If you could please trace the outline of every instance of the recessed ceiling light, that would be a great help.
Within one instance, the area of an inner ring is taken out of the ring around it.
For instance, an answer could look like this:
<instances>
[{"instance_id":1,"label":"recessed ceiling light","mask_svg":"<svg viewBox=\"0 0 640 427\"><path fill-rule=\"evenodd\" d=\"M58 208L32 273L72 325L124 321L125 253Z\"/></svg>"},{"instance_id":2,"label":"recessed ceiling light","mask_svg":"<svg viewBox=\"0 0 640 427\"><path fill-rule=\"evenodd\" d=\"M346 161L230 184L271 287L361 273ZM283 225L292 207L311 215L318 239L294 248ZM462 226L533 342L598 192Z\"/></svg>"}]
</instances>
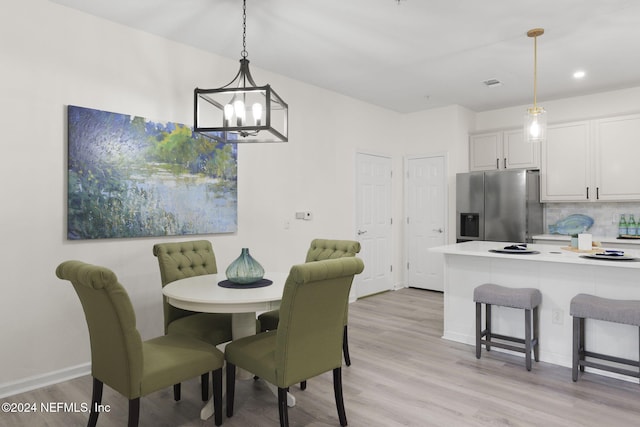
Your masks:
<instances>
[{"instance_id":1,"label":"recessed ceiling light","mask_svg":"<svg viewBox=\"0 0 640 427\"><path fill-rule=\"evenodd\" d=\"M584 71L580 70L575 72L574 71L573 77L576 79L580 79L585 77L586 73Z\"/></svg>"}]
</instances>

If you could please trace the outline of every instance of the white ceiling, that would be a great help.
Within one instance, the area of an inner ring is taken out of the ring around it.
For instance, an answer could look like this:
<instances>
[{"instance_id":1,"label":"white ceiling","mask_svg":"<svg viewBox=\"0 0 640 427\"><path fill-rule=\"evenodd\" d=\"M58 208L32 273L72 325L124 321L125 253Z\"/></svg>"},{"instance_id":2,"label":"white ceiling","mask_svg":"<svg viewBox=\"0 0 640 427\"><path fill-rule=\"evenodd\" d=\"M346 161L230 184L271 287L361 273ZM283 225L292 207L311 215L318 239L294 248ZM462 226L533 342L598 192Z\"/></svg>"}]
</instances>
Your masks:
<instances>
[{"instance_id":1,"label":"white ceiling","mask_svg":"<svg viewBox=\"0 0 640 427\"><path fill-rule=\"evenodd\" d=\"M640 0L368 0L247 0L247 49L257 84L266 84L255 67L261 68L403 113L456 104L479 111L533 103L533 40L525 35L528 30L537 27L545 28L545 34L538 38L538 102L544 106L544 101L640 85ZM242 47L242 0L50 0L91 14L227 57L239 60ZM502 86L488 88L482 82L489 79L500 79ZM571 76L575 70L585 70L586 77L577 81Z\"/></svg>"}]
</instances>

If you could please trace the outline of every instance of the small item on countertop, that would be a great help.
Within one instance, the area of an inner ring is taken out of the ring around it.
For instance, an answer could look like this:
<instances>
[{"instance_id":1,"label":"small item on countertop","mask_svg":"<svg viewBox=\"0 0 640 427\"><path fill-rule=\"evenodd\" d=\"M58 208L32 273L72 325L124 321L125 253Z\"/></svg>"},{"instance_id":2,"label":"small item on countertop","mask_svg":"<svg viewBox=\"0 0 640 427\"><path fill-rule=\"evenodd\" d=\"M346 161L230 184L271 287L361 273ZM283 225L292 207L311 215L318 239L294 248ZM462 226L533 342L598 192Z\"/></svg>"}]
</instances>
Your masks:
<instances>
[{"instance_id":1,"label":"small item on countertop","mask_svg":"<svg viewBox=\"0 0 640 427\"><path fill-rule=\"evenodd\" d=\"M592 245L594 248L598 248L602 246L601 243L602 242L596 241L592 241Z\"/></svg>"},{"instance_id":2,"label":"small item on countertop","mask_svg":"<svg viewBox=\"0 0 640 427\"><path fill-rule=\"evenodd\" d=\"M627 223L627 234L631 236L635 236L637 233L637 226L633 214L629 214L629 219Z\"/></svg>"},{"instance_id":3,"label":"small item on countertop","mask_svg":"<svg viewBox=\"0 0 640 427\"><path fill-rule=\"evenodd\" d=\"M582 233L578 235L578 249L581 251L587 251L592 249L592 235L587 233Z\"/></svg>"},{"instance_id":4,"label":"small item on countertop","mask_svg":"<svg viewBox=\"0 0 640 427\"><path fill-rule=\"evenodd\" d=\"M505 250L521 250L523 251L527 250L527 244L525 243L521 243L523 244L516 244L504 247Z\"/></svg>"},{"instance_id":5,"label":"small item on countertop","mask_svg":"<svg viewBox=\"0 0 640 427\"><path fill-rule=\"evenodd\" d=\"M601 253L597 253L596 255L602 256L606 256L610 257L613 256L624 256L624 251L612 249L605 249L605 251Z\"/></svg>"},{"instance_id":6,"label":"small item on countertop","mask_svg":"<svg viewBox=\"0 0 640 427\"><path fill-rule=\"evenodd\" d=\"M560 234L567 235L576 234L588 230L594 224L594 220L590 217L582 214L572 214L565 218L548 227L550 234Z\"/></svg>"},{"instance_id":7,"label":"small item on countertop","mask_svg":"<svg viewBox=\"0 0 640 427\"><path fill-rule=\"evenodd\" d=\"M628 231L628 228L627 223L625 218L625 214L622 214L621 213L618 227L620 236L625 235L627 235Z\"/></svg>"},{"instance_id":8,"label":"small item on countertop","mask_svg":"<svg viewBox=\"0 0 640 427\"><path fill-rule=\"evenodd\" d=\"M578 248L578 234L571 234L571 241L570 246L574 248Z\"/></svg>"}]
</instances>

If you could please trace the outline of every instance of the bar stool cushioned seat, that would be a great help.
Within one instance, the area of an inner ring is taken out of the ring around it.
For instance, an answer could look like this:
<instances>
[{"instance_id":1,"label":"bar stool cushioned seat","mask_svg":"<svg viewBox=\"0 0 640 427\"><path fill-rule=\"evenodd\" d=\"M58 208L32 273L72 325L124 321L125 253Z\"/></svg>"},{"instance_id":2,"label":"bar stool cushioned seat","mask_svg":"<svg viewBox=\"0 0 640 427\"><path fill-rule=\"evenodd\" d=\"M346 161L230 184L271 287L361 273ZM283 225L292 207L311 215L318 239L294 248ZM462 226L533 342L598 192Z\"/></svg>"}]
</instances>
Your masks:
<instances>
[{"instance_id":1,"label":"bar stool cushioned seat","mask_svg":"<svg viewBox=\"0 0 640 427\"><path fill-rule=\"evenodd\" d=\"M481 358L481 345L485 344L487 351L493 346L519 352L525 353L526 366L527 370L531 370L531 353L533 349L535 361L539 361L538 348L538 307L543 299L541 293L538 289L530 288L513 288L492 284L484 284L475 288L473 298L476 303L476 358ZM525 338L523 339L493 333L491 329L491 305L495 305L525 310ZM485 329L482 331L481 318L481 305L485 303ZM491 341L496 339L524 344L524 347Z\"/></svg>"},{"instance_id":2,"label":"bar stool cushioned seat","mask_svg":"<svg viewBox=\"0 0 640 427\"><path fill-rule=\"evenodd\" d=\"M640 371L636 372L610 365L585 360L587 357L609 361L640 368L640 361L635 361L588 351L585 348L585 319L592 319L630 325L639 326L639 338L640 336L640 300L622 300L610 299L587 294L578 294L570 302L570 313L573 318L573 351L572 378L574 382L578 380L578 369L583 373L586 366L630 376L640 378Z\"/></svg>"}]
</instances>

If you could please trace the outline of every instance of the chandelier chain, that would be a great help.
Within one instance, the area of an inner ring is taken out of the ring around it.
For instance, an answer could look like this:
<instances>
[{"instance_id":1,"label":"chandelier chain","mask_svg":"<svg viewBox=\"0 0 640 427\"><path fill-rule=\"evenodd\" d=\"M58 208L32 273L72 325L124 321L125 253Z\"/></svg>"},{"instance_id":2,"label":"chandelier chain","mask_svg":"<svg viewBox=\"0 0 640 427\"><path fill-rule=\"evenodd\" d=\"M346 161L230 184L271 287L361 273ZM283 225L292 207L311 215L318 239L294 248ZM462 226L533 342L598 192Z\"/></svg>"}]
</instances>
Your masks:
<instances>
[{"instance_id":1,"label":"chandelier chain","mask_svg":"<svg viewBox=\"0 0 640 427\"><path fill-rule=\"evenodd\" d=\"M243 3L243 49L241 53L242 58L246 58L248 55L248 53L246 49L246 0L244 0Z\"/></svg>"}]
</instances>

